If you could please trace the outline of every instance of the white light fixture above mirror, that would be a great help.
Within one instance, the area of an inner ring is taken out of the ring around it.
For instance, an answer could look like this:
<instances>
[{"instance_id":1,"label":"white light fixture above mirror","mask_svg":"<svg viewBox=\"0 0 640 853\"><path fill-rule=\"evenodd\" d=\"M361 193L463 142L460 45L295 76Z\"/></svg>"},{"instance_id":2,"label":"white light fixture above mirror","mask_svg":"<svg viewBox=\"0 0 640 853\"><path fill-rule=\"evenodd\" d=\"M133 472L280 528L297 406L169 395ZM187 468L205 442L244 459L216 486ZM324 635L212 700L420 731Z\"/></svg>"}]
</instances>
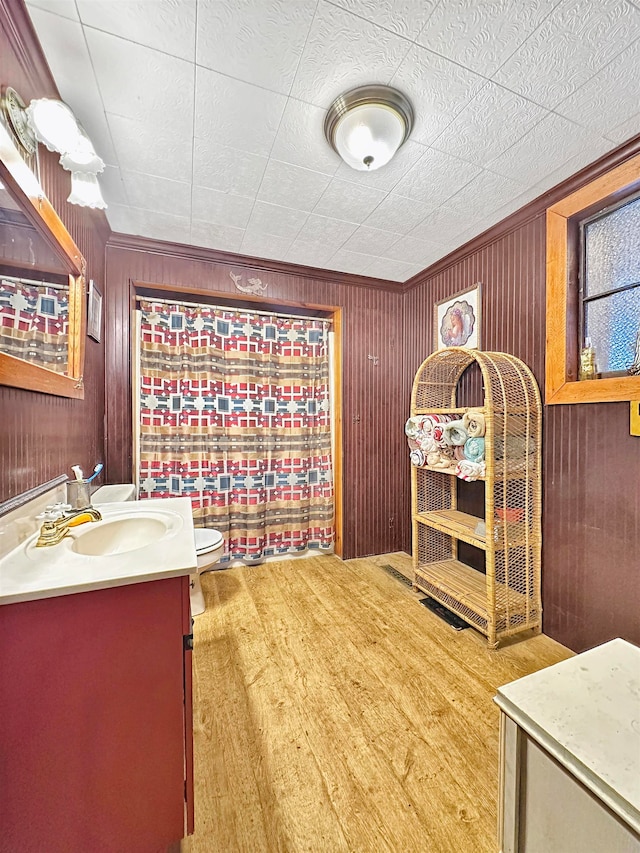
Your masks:
<instances>
[{"instance_id":1,"label":"white light fixture above mirror","mask_svg":"<svg viewBox=\"0 0 640 853\"><path fill-rule=\"evenodd\" d=\"M412 129L414 116L410 102L400 91L384 85L369 85L356 88L336 98L328 110L324 125L325 136L332 147L348 165L357 170L372 171L388 163L408 137Z\"/></svg>"},{"instance_id":2,"label":"white light fixture above mirror","mask_svg":"<svg viewBox=\"0 0 640 853\"><path fill-rule=\"evenodd\" d=\"M33 100L26 109L27 120L37 139L45 145L47 149L61 154L60 163L64 168L72 173L72 183L71 192L67 200L76 205L103 209L107 207L100 190L96 175L104 170L104 162L96 153L93 144L69 107L61 101L53 99L43 98Z\"/></svg>"},{"instance_id":3,"label":"white light fixture above mirror","mask_svg":"<svg viewBox=\"0 0 640 853\"><path fill-rule=\"evenodd\" d=\"M78 123L73 113L68 106L61 101L45 98L32 100L26 109L26 114L29 124L39 141L45 145L49 151L62 153L72 151L77 142L78 132Z\"/></svg>"},{"instance_id":4,"label":"white light fixture above mirror","mask_svg":"<svg viewBox=\"0 0 640 853\"><path fill-rule=\"evenodd\" d=\"M71 192L67 200L71 203L81 206L88 207L95 209L105 209L107 206L102 196L96 175L88 172L73 171L71 174Z\"/></svg>"}]
</instances>

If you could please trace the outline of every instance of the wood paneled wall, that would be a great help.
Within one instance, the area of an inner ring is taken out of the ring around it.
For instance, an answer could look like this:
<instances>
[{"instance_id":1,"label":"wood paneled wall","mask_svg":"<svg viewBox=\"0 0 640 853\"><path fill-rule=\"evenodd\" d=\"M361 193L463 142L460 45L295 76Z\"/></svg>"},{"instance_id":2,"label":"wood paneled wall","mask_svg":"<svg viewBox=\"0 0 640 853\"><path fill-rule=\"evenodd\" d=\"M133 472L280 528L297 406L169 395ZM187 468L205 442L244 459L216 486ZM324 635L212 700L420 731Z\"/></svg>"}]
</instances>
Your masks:
<instances>
[{"instance_id":1,"label":"wood paneled wall","mask_svg":"<svg viewBox=\"0 0 640 853\"><path fill-rule=\"evenodd\" d=\"M69 471L70 465L77 463L89 470L103 455L104 379L104 346L87 337L85 372L85 400L74 400L0 386L0 501ZM59 97L24 7L21 3L0 0L0 84L13 86L27 102L36 97ZM109 231L104 214L66 204L66 198L70 189L70 174L59 165L57 157L40 146L41 178L45 191L86 259L88 278L93 278L100 288L104 287L104 249Z\"/></svg>"},{"instance_id":2,"label":"wood paneled wall","mask_svg":"<svg viewBox=\"0 0 640 853\"><path fill-rule=\"evenodd\" d=\"M629 403L609 403L586 405L550 406L544 409L543 454L544 497L543 510L543 631L577 652L618 636L640 644L640 573L637 562L640 551L640 440L629 435ZM545 332L545 214L540 213L511 231L476 248L407 291L404 305L406 381L408 385L419 364L433 349L433 303L480 281L482 285L482 349L511 352L531 367L544 394Z\"/></svg>"},{"instance_id":3,"label":"wood paneled wall","mask_svg":"<svg viewBox=\"0 0 640 853\"><path fill-rule=\"evenodd\" d=\"M353 283L329 273L289 275L285 266L241 268L241 259L219 256L214 262L204 251L163 249L115 240L103 256L108 229L102 214L66 205L70 175L59 167L56 156L42 150L43 183L49 196L87 260L89 277L104 285L107 349L87 338L84 402L0 387L0 500L51 478L78 462L88 469L103 452L104 367L108 375L106 472L109 483L131 480L130 280L169 284L187 295L192 287L234 295L229 270L256 275L269 283L268 299L343 306L343 435L344 557L410 550L409 469L403 430L413 374L433 345L433 303L480 280L483 286L482 348L512 352L531 366L542 388L544 373L545 238L542 202L516 213L492 236L481 237L411 282L405 290ZM629 435L627 403L549 407L545 412L544 452L545 478L543 580L544 630L576 651L619 635L640 644L638 553L640 549L640 443ZM0 0L0 83L14 86L26 98L57 94L23 4L14 0ZM573 183L590 180L602 165L587 168ZM629 154L623 147L609 156L610 167ZM562 187L547 194L546 203L555 201L566 191Z\"/></svg>"},{"instance_id":4,"label":"wood paneled wall","mask_svg":"<svg viewBox=\"0 0 640 853\"><path fill-rule=\"evenodd\" d=\"M243 283L256 276L269 286L261 299L341 307L343 331L343 532L344 558L391 552L406 547L409 473L403 430L408 400L403 368L402 325L402 293L392 285L357 283L357 279L337 274L287 274L244 265L243 259L228 263L219 261L215 252L192 251L130 238L121 241L116 237L107 249L106 330L107 337L106 368L109 385L106 408L106 450L109 481L132 481L131 342L131 281L171 285L175 293L188 300L191 290L204 290L231 298L237 293L229 272L243 275ZM367 356L378 357L377 364Z\"/></svg>"}]
</instances>

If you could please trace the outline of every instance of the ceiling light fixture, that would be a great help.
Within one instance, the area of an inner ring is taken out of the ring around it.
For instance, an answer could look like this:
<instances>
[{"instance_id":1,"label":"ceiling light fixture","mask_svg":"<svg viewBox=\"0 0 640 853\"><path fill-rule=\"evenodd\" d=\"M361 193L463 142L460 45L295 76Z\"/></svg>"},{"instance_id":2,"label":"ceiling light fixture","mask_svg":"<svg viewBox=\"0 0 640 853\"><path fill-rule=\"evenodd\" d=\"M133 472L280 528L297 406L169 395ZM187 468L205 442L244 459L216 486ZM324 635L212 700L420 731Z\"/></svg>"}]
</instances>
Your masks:
<instances>
[{"instance_id":1,"label":"ceiling light fixture","mask_svg":"<svg viewBox=\"0 0 640 853\"><path fill-rule=\"evenodd\" d=\"M348 165L357 170L372 171L388 163L408 137L413 125L414 115L411 103L400 91L384 85L368 85L353 89L336 98L329 108L324 122L324 133L330 145Z\"/></svg>"}]
</instances>

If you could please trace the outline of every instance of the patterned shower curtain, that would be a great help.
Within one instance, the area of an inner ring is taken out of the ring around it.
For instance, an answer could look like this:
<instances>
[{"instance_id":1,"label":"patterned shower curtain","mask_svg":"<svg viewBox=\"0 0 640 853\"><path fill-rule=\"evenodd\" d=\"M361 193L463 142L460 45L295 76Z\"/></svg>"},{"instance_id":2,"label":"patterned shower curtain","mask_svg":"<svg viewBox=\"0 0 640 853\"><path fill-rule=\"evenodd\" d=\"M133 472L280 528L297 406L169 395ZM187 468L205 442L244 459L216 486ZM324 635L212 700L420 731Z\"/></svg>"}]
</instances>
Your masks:
<instances>
[{"instance_id":1,"label":"patterned shower curtain","mask_svg":"<svg viewBox=\"0 0 640 853\"><path fill-rule=\"evenodd\" d=\"M225 562L238 558L253 563L271 555L314 549L331 550L334 541L328 336L330 325L327 321L259 314L243 310L203 306L168 305L149 301L141 304L140 363L140 498L190 496L196 526L216 528L225 536Z\"/></svg>"}]
</instances>

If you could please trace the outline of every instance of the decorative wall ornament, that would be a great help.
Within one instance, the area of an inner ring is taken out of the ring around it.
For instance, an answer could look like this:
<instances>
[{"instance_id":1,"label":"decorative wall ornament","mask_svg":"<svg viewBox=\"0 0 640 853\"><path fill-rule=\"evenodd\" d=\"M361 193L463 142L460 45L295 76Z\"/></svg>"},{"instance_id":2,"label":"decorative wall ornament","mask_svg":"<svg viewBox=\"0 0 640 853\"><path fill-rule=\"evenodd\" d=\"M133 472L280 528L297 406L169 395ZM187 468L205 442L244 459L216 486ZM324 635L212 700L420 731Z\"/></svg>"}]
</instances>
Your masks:
<instances>
[{"instance_id":1,"label":"decorative wall ornament","mask_svg":"<svg viewBox=\"0 0 640 853\"><path fill-rule=\"evenodd\" d=\"M243 285L240 283L242 279L242 275L235 275L232 271L229 274L237 290L241 292L257 295L264 293L269 285L266 283L263 284L260 278L250 278L247 285Z\"/></svg>"},{"instance_id":2,"label":"decorative wall ornament","mask_svg":"<svg viewBox=\"0 0 640 853\"><path fill-rule=\"evenodd\" d=\"M102 313L102 294L95 285L93 280L89 280L88 304L87 319L87 334L99 343L101 339Z\"/></svg>"},{"instance_id":3,"label":"decorative wall ornament","mask_svg":"<svg viewBox=\"0 0 640 853\"><path fill-rule=\"evenodd\" d=\"M466 349L480 349L481 284L477 283L471 287L435 304L434 309L434 352L450 347L462 347Z\"/></svg>"}]
</instances>

